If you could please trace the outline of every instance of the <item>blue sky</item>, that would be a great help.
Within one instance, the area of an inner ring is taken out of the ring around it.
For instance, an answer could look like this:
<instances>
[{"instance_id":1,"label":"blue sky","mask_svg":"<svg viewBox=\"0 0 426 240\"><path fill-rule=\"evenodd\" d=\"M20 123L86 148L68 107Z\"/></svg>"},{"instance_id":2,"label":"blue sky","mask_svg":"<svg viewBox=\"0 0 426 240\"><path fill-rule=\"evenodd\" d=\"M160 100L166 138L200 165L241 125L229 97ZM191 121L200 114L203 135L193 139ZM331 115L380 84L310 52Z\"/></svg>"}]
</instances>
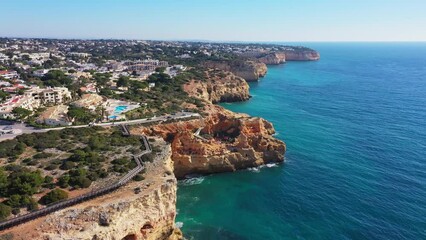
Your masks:
<instances>
[{"instance_id":1,"label":"blue sky","mask_svg":"<svg viewBox=\"0 0 426 240\"><path fill-rule=\"evenodd\" d=\"M294 41L298 42L315 41L426 41L426 0L0 0L0 37L94 38L145 39L240 41Z\"/></svg>"}]
</instances>

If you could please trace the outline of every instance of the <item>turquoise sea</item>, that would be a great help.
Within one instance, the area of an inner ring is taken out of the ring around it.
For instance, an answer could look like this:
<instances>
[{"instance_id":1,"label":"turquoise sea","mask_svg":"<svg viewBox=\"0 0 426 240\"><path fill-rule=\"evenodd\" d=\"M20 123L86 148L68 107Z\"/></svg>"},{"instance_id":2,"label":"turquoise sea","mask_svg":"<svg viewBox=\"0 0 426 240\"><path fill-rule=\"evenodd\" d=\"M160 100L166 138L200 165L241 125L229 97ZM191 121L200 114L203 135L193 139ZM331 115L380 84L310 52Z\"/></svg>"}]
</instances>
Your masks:
<instances>
[{"instance_id":1,"label":"turquoise sea","mask_svg":"<svg viewBox=\"0 0 426 240\"><path fill-rule=\"evenodd\" d=\"M231 173L213 175L180 182L178 189L178 212L177 221L187 238L204 240L213 239L417 239L426 239L426 43L311 43L305 45L321 52L321 60L317 62L290 62L284 65L270 67L266 77L250 85L253 98L248 102L222 105L231 110L265 118L273 123L278 133L276 137L285 141L288 147L285 164Z\"/></svg>"}]
</instances>

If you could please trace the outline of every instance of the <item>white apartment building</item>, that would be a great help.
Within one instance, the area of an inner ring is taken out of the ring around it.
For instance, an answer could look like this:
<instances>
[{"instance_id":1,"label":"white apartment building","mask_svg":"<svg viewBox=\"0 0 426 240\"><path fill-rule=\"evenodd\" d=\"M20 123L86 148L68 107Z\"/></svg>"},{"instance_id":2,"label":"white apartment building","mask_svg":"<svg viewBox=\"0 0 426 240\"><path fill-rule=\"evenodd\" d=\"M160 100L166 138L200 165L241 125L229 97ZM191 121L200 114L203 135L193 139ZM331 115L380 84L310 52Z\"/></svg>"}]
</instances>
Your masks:
<instances>
[{"instance_id":1,"label":"white apartment building","mask_svg":"<svg viewBox=\"0 0 426 240\"><path fill-rule=\"evenodd\" d=\"M68 89L63 87L47 88L43 88L35 87L25 92L24 95L16 95L12 97L5 102L0 105L0 118L14 118L12 112L14 108L19 107L27 109L32 111L42 106L47 105L55 105L63 103L71 99L71 94Z\"/></svg>"},{"instance_id":2,"label":"white apartment building","mask_svg":"<svg viewBox=\"0 0 426 240\"><path fill-rule=\"evenodd\" d=\"M33 96L34 100L38 100L43 104L59 104L72 99L71 93L67 88L63 87L45 88L41 88L37 87L26 91L24 95L28 95Z\"/></svg>"},{"instance_id":3,"label":"white apartment building","mask_svg":"<svg viewBox=\"0 0 426 240\"><path fill-rule=\"evenodd\" d=\"M28 95L17 95L12 97L5 102L1 104L0 105L0 118L8 119L6 118L12 119L15 117L12 112L14 108L19 107L27 109L32 111L41 106L40 101L36 100L32 97Z\"/></svg>"},{"instance_id":4,"label":"white apartment building","mask_svg":"<svg viewBox=\"0 0 426 240\"><path fill-rule=\"evenodd\" d=\"M66 55L70 56L85 57L89 57L92 55L88 53L72 52L70 52Z\"/></svg>"}]
</instances>

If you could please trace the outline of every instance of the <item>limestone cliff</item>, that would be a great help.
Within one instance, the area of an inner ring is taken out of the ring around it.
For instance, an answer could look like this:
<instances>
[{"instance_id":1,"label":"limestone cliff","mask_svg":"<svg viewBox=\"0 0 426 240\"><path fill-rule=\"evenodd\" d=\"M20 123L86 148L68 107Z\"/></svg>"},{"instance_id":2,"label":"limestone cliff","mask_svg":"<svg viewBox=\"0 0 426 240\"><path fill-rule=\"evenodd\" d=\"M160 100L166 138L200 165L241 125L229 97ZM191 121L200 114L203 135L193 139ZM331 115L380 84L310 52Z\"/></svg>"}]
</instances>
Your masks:
<instances>
[{"instance_id":1,"label":"limestone cliff","mask_svg":"<svg viewBox=\"0 0 426 240\"><path fill-rule=\"evenodd\" d=\"M181 233L174 225L176 213L176 179L173 174L173 165L171 159L171 148L162 141L161 148L163 152L158 155L152 163L146 163L146 169L145 180L138 182L131 182L112 193L65 209L8 230L3 232L1 236L19 240L37 239L60 240L107 240L158 239L182 239ZM140 193L135 193L134 188L141 188Z\"/></svg>"},{"instance_id":2,"label":"limestone cliff","mask_svg":"<svg viewBox=\"0 0 426 240\"><path fill-rule=\"evenodd\" d=\"M320 55L317 51L309 49L290 49L286 50L283 50L279 52L285 54L285 57L287 61L315 61L320 59Z\"/></svg>"},{"instance_id":3,"label":"limestone cliff","mask_svg":"<svg viewBox=\"0 0 426 240\"><path fill-rule=\"evenodd\" d=\"M189 174L202 174L222 172L228 172L261 165L266 163L283 161L285 150L285 144L272 136L275 132L272 124L261 118L254 118L244 114L235 114L219 106L210 104L206 107L205 112L206 116L202 119L197 119L189 121L164 124L160 126L156 125L148 127L144 127L132 128L132 134L143 134L161 136L171 143L176 177L182 178ZM194 134L199 128L201 131L199 135Z\"/></svg>"},{"instance_id":4,"label":"limestone cliff","mask_svg":"<svg viewBox=\"0 0 426 240\"><path fill-rule=\"evenodd\" d=\"M249 87L245 80L240 77L238 77L231 73L220 70L210 70L206 72L206 78L202 81L197 80L193 80L187 83L183 86L184 90L190 94L188 95L202 99L206 101L214 103L225 102L231 102L244 101L250 99L249 91Z\"/></svg>"},{"instance_id":5,"label":"limestone cliff","mask_svg":"<svg viewBox=\"0 0 426 240\"><path fill-rule=\"evenodd\" d=\"M285 53L281 52L272 52L265 55L261 55L258 57L257 58L258 61L267 65L278 65L286 62L286 57Z\"/></svg>"},{"instance_id":6,"label":"limestone cliff","mask_svg":"<svg viewBox=\"0 0 426 240\"><path fill-rule=\"evenodd\" d=\"M236 75L244 79L249 82L252 81L258 81L262 77L266 75L267 71L267 67L265 63L255 61L247 60L243 60L239 61L208 61L204 63L205 68L219 69L225 71L231 72Z\"/></svg>"},{"instance_id":7,"label":"limestone cliff","mask_svg":"<svg viewBox=\"0 0 426 240\"><path fill-rule=\"evenodd\" d=\"M267 50L249 51L237 54L245 59L251 59L252 61L259 62L263 63L267 65L276 65L284 63L287 61L315 61L320 59L320 54L316 51L312 49L304 47L294 46L282 46L272 50Z\"/></svg>"}]
</instances>

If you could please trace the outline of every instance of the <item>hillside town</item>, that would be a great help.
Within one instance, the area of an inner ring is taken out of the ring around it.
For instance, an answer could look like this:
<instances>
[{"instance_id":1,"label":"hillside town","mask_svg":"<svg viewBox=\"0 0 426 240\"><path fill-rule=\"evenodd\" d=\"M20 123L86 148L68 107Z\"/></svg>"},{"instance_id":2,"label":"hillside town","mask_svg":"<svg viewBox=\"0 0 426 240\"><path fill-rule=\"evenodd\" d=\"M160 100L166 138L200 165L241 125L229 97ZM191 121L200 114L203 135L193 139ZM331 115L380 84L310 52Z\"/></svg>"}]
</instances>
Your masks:
<instances>
[{"instance_id":1,"label":"hillside town","mask_svg":"<svg viewBox=\"0 0 426 240\"><path fill-rule=\"evenodd\" d=\"M240 60L254 58L259 63L267 61L269 52L286 51L290 54L299 48L270 45L185 42L173 42L118 40L63 40L41 39L17 39L1 38L0 43L0 119L23 121L38 127L61 126L120 120L139 117L149 117L174 111L183 110L172 98L180 98L178 93L165 94L165 90L172 88L179 89L182 83L175 79L183 76L183 72L192 72L192 76L202 77L200 70L200 63L216 61L225 61L232 62L231 69L221 69L230 72L234 66L241 67ZM169 97L173 104L163 106ZM276 63L281 63L286 60L281 56ZM263 74L256 74L253 79L259 78ZM242 76L248 81L252 77Z\"/></svg>"},{"instance_id":2,"label":"hillside town","mask_svg":"<svg viewBox=\"0 0 426 240\"><path fill-rule=\"evenodd\" d=\"M119 96L128 90L130 82L147 91L155 87L155 82L148 79L152 74L161 72L173 77L187 69L182 65L173 65L169 66L168 62L154 59L148 54L142 55L137 59L112 59L99 58L81 50L95 51L101 49L115 47L114 43L85 41L60 41L21 39L0 39L0 118L2 119L26 121L39 126L63 126L72 125L76 120L78 114L90 116L90 120L97 121L105 121L125 119L124 113L144 106L143 102L127 101ZM119 46L123 43L115 43ZM102 111L101 115L96 111ZM74 111L69 111L71 107Z\"/></svg>"}]
</instances>

